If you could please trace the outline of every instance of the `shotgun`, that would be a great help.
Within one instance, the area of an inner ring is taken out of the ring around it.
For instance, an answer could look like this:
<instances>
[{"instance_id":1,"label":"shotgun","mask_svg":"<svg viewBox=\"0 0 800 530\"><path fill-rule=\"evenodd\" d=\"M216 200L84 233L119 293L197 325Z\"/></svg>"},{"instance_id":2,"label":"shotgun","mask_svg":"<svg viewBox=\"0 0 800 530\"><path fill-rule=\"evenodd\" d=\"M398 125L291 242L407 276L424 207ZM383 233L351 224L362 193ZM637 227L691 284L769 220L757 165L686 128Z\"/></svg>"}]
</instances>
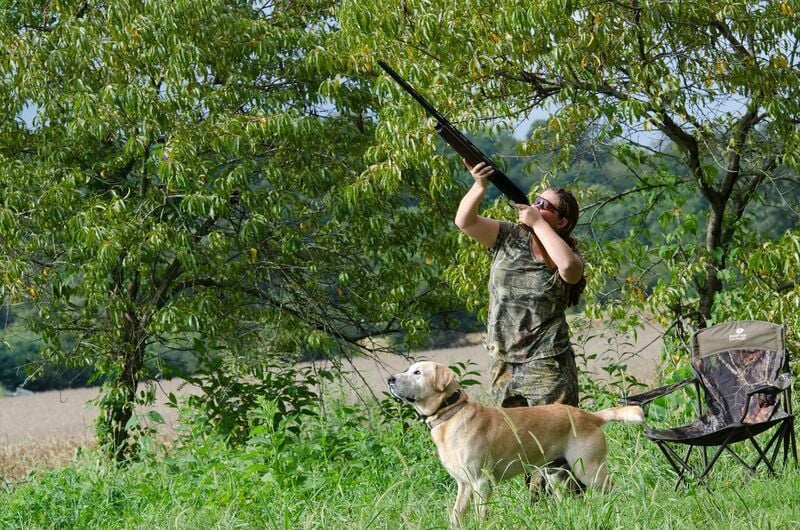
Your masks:
<instances>
[{"instance_id":1,"label":"shotgun","mask_svg":"<svg viewBox=\"0 0 800 530\"><path fill-rule=\"evenodd\" d=\"M434 129L471 167L482 161L495 169L489 179L501 192L506 198L515 203L529 205L529 201L526 194L503 173L492 160L479 149L444 117L421 95L384 61L379 60L378 64L388 74L425 109L427 113L435 119L437 123Z\"/></svg>"}]
</instances>

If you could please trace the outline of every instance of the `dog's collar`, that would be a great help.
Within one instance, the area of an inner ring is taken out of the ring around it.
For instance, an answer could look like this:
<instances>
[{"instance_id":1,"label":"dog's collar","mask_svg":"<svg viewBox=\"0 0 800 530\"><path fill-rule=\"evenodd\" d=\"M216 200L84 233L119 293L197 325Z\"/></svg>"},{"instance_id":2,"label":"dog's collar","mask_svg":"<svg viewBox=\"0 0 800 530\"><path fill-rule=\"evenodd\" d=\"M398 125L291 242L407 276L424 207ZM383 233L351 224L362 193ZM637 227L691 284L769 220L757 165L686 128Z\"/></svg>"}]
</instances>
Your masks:
<instances>
[{"instance_id":1,"label":"dog's collar","mask_svg":"<svg viewBox=\"0 0 800 530\"><path fill-rule=\"evenodd\" d=\"M461 389L459 389L445 399L436 411L430 416L426 417L426 422L429 428L432 429L445 421L454 415L467 404L467 400L459 401L462 395ZM450 408L441 414L439 413L448 408Z\"/></svg>"}]
</instances>

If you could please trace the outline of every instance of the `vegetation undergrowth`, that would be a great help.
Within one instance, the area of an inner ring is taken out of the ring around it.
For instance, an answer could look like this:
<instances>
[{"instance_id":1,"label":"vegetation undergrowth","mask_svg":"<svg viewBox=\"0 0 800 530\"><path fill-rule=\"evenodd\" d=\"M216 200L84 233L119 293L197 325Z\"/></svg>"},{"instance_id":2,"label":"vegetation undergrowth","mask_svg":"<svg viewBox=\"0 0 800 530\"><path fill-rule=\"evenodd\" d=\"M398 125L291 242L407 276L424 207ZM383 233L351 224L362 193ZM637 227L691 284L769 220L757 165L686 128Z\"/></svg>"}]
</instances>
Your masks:
<instances>
[{"instance_id":1,"label":"vegetation undergrowth","mask_svg":"<svg viewBox=\"0 0 800 530\"><path fill-rule=\"evenodd\" d=\"M406 408L387 399L379 405L355 406L342 399L319 408L316 416L302 417L302 430L293 429L292 418L279 414L274 402L261 400L252 411L254 426L245 444L233 446L226 439L190 425L173 448L154 448L126 467L115 466L93 451L81 453L68 467L59 470L34 472L24 481L6 485L0 496L0 528L446 528L457 488L439 463L428 429ZM559 502L549 497L531 505L521 477L496 486L485 521L469 520L468 528L786 528L800 525L800 473L794 465L780 469L777 478L761 473L749 478L732 459L723 458L707 485L674 488L674 475L654 445L644 438L638 425L611 425L605 428L609 445L609 463L616 488L606 495L591 492Z\"/></svg>"}]
</instances>

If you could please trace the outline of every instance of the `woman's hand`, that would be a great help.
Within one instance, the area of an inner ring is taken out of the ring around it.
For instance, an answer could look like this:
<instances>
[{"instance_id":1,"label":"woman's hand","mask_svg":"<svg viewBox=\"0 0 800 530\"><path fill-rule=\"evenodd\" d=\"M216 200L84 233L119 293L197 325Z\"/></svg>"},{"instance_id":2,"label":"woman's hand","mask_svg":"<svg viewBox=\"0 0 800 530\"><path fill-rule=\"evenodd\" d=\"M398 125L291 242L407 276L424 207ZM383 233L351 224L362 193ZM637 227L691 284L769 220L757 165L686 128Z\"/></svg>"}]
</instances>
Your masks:
<instances>
[{"instance_id":1,"label":"woman's hand","mask_svg":"<svg viewBox=\"0 0 800 530\"><path fill-rule=\"evenodd\" d=\"M544 219L543 218L539 210L535 207L521 204L513 203L513 207L518 210L518 217L520 223L530 228L534 228L534 224Z\"/></svg>"},{"instance_id":2,"label":"woman's hand","mask_svg":"<svg viewBox=\"0 0 800 530\"><path fill-rule=\"evenodd\" d=\"M489 177L493 174L494 170L492 166L484 162L480 162L474 166L469 165L466 160L463 160L464 164L470 172L476 184L477 184L485 188L488 184Z\"/></svg>"}]
</instances>

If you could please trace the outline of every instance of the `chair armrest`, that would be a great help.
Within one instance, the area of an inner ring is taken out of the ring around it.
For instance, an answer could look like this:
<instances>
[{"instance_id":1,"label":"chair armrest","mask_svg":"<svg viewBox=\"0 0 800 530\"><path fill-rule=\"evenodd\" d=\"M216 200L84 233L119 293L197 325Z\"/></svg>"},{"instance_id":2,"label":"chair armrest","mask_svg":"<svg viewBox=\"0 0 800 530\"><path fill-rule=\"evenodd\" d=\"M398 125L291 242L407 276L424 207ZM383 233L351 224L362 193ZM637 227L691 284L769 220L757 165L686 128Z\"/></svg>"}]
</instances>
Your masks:
<instances>
[{"instance_id":1,"label":"chair armrest","mask_svg":"<svg viewBox=\"0 0 800 530\"><path fill-rule=\"evenodd\" d=\"M785 391L791 387L791 373L782 373L775 378L775 380L770 383L756 387L747 393L747 399L740 422L743 423L748 413L752 397L757 394L768 394L774 396ZM773 406L773 411L770 415L770 419L777 408Z\"/></svg>"},{"instance_id":2,"label":"chair armrest","mask_svg":"<svg viewBox=\"0 0 800 530\"><path fill-rule=\"evenodd\" d=\"M619 403L629 405L637 405L642 406L658 398L668 394L689 384L696 382L696 378L692 377L672 384L660 387L635 395L624 397L618 400Z\"/></svg>"},{"instance_id":3,"label":"chair armrest","mask_svg":"<svg viewBox=\"0 0 800 530\"><path fill-rule=\"evenodd\" d=\"M791 375L788 373L784 373L779 375L771 382L753 389L747 394L748 398L753 395L759 393L763 393L775 395L788 389L791 385Z\"/></svg>"}]
</instances>

